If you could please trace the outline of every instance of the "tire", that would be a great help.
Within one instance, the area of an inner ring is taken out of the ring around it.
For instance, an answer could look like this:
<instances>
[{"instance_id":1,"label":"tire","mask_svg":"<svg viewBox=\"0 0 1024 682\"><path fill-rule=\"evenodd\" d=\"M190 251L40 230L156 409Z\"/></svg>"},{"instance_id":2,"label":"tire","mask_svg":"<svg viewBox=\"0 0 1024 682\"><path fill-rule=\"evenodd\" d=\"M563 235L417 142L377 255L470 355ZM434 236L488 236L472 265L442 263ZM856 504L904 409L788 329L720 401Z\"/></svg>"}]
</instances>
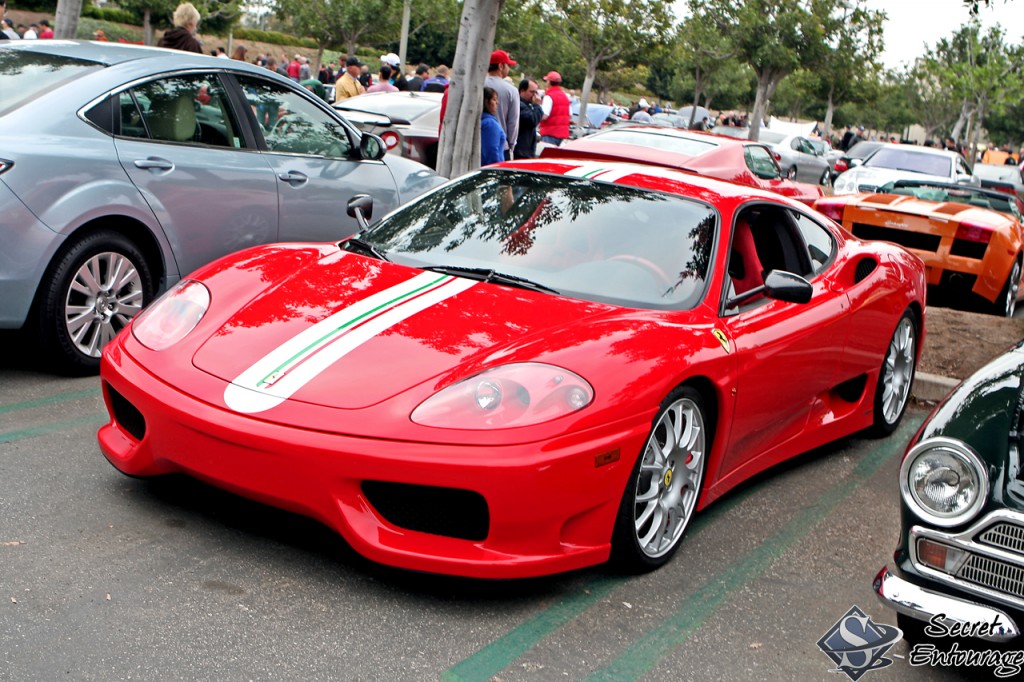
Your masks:
<instances>
[{"instance_id":1,"label":"tire","mask_svg":"<svg viewBox=\"0 0 1024 682\"><path fill-rule=\"evenodd\" d=\"M147 262L138 247L123 235L107 230L101 230L72 241L59 253L49 268L38 293L36 321L41 349L47 364L65 374L77 376L95 374L98 370L102 347L120 331L153 297L155 289L153 277Z\"/></svg>"},{"instance_id":2,"label":"tire","mask_svg":"<svg viewBox=\"0 0 1024 682\"><path fill-rule=\"evenodd\" d=\"M798 172L795 165L789 168L786 173L786 177L791 180L796 180Z\"/></svg>"},{"instance_id":3,"label":"tire","mask_svg":"<svg viewBox=\"0 0 1024 682\"><path fill-rule=\"evenodd\" d=\"M702 488L707 456L711 445L712 435L703 398L693 387L684 386L673 391L663 402L652 425L651 432L631 471L619 508L612 539L612 562L620 569L630 573L640 573L653 570L667 563L678 549L685 531L691 520Z\"/></svg>"},{"instance_id":4,"label":"tire","mask_svg":"<svg viewBox=\"0 0 1024 682\"><path fill-rule=\"evenodd\" d=\"M819 181L819 184L825 187L829 187L832 183L832 179L830 170L826 169L823 174Z\"/></svg>"},{"instance_id":5,"label":"tire","mask_svg":"<svg viewBox=\"0 0 1024 682\"><path fill-rule=\"evenodd\" d=\"M901 317L886 350L878 378L874 400L874 421L871 430L873 435L881 437L889 435L898 427L909 401L914 376L916 371L918 330L914 315L908 309Z\"/></svg>"},{"instance_id":6,"label":"tire","mask_svg":"<svg viewBox=\"0 0 1024 682\"><path fill-rule=\"evenodd\" d=\"M1016 309L1016 303L1020 285L1021 273L1021 260L1019 257L1015 262L1013 266L1006 282L999 296L992 306L992 312L997 315L1005 317L1013 317Z\"/></svg>"},{"instance_id":7,"label":"tire","mask_svg":"<svg viewBox=\"0 0 1024 682\"><path fill-rule=\"evenodd\" d=\"M911 617L902 613L896 613L897 626L902 632L902 638L910 647L915 644L928 642L931 639L925 634L924 629L927 624L923 621Z\"/></svg>"}]
</instances>

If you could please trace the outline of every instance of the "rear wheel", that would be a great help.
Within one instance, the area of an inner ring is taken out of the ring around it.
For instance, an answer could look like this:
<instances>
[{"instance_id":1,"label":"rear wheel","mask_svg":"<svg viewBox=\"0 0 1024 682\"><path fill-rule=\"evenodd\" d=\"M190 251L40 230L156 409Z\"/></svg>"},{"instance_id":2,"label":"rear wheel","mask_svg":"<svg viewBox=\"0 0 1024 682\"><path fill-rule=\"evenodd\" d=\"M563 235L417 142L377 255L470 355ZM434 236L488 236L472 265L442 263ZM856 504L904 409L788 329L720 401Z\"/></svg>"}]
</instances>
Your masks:
<instances>
[{"instance_id":1,"label":"rear wheel","mask_svg":"<svg viewBox=\"0 0 1024 682\"><path fill-rule=\"evenodd\" d=\"M642 572L655 569L667 563L674 554L693 515L703 482L706 458L711 442L703 398L693 387L682 387L672 392L663 402L646 443L633 468L621 502L612 541L613 562L629 572Z\"/></svg>"},{"instance_id":2,"label":"rear wheel","mask_svg":"<svg viewBox=\"0 0 1024 682\"><path fill-rule=\"evenodd\" d=\"M37 315L39 336L46 361L55 363L56 369L68 374L79 375L96 373L102 348L152 299L155 286L147 262L138 247L123 235L111 231L103 230L78 239L65 248L51 266L40 288Z\"/></svg>"},{"instance_id":3,"label":"rear wheel","mask_svg":"<svg viewBox=\"0 0 1024 682\"><path fill-rule=\"evenodd\" d=\"M916 369L917 353L917 328L914 315L908 310L903 314L887 347L879 375L874 402L874 421L872 429L875 435L884 436L893 432L899 424L907 406Z\"/></svg>"},{"instance_id":4,"label":"rear wheel","mask_svg":"<svg viewBox=\"0 0 1024 682\"><path fill-rule=\"evenodd\" d=\"M819 181L819 184L825 187L831 186L831 174L830 170L826 169L823 174Z\"/></svg>"},{"instance_id":5,"label":"rear wheel","mask_svg":"<svg viewBox=\"0 0 1024 682\"><path fill-rule=\"evenodd\" d=\"M1014 263L1009 276L1000 295L993 304L992 312L997 315L1008 317L1013 317L1016 309L1016 304L1019 291L1021 276L1021 260L1019 259Z\"/></svg>"},{"instance_id":6,"label":"rear wheel","mask_svg":"<svg viewBox=\"0 0 1024 682\"><path fill-rule=\"evenodd\" d=\"M791 180L796 180L797 176L797 168L794 164L794 166L789 167L786 173L786 177Z\"/></svg>"}]
</instances>

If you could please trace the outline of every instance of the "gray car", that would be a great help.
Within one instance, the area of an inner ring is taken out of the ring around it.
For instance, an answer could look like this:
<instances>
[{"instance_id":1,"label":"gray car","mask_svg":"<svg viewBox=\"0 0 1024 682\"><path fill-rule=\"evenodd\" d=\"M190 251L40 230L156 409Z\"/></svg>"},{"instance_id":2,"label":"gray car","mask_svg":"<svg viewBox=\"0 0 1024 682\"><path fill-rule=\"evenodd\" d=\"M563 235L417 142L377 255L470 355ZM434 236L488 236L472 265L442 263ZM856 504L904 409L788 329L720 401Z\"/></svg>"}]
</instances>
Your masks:
<instances>
[{"instance_id":1,"label":"gray car","mask_svg":"<svg viewBox=\"0 0 1024 682\"><path fill-rule=\"evenodd\" d=\"M346 202L357 193L371 195L376 213L387 211L444 182L433 171L408 159L387 155L381 138L363 133L310 92L268 70L241 62L184 52L113 43L46 40L12 41L0 48L0 130L5 131L0 152L0 329L25 329L55 369L71 373L95 372L103 345L161 291L195 269L223 255L255 244L297 240L337 240L358 230L357 222L346 214Z\"/></svg>"},{"instance_id":2,"label":"gray car","mask_svg":"<svg viewBox=\"0 0 1024 682\"><path fill-rule=\"evenodd\" d=\"M769 130L761 129L758 141L770 145L786 177L799 181L827 185L831 184L831 168L824 155L817 150L808 138L800 135L789 135Z\"/></svg>"}]
</instances>

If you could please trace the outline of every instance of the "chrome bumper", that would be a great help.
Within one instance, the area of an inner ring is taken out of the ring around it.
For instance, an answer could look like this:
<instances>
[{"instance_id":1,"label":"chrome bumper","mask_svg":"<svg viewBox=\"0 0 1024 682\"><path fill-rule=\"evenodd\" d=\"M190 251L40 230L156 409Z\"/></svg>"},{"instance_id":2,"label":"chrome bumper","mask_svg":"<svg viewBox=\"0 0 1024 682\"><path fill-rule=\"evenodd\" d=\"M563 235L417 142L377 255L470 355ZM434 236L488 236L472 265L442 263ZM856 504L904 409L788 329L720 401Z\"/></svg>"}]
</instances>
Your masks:
<instances>
[{"instance_id":1,"label":"chrome bumper","mask_svg":"<svg viewBox=\"0 0 1024 682\"><path fill-rule=\"evenodd\" d=\"M874 579L874 590L882 603L907 616L927 622L935 615L942 614L947 622L958 622L966 624L993 623L997 618L1002 627L995 632L980 639L997 642L1007 641L1020 636L1020 630L1014 621L1002 610L922 588L897 576L884 567Z\"/></svg>"}]
</instances>

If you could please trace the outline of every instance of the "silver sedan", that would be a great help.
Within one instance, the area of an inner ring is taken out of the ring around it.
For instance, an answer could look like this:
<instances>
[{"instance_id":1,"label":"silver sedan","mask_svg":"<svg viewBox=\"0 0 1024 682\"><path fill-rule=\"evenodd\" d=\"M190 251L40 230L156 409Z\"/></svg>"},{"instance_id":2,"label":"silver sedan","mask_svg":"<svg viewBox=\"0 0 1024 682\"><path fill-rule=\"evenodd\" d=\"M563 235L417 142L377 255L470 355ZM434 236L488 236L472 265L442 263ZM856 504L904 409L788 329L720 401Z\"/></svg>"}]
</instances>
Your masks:
<instances>
[{"instance_id":1,"label":"silver sedan","mask_svg":"<svg viewBox=\"0 0 1024 682\"><path fill-rule=\"evenodd\" d=\"M356 194L369 194L380 214L444 182L433 171L408 159L388 155L380 137L361 132L327 104L289 80L254 65L185 52L114 43L51 41L9 41L0 50L0 130L7 131L0 155L0 329L26 328L53 368L72 374L96 371L102 346L160 292L193 270L221 256L249 246L277 241L337 240L358 230L357 223L346 214L346 201Z\"/></svg>"},{"instance_id":2,"label":"silver sedan","mask_svg":"<svg viewBox=\"0 0 1024 682\"><path fill-rule=\"evenodd\" d=\"M831 184L831 168L825 156L814 146L809 138L799 135L789 135L765 129L760 129L759 141L770 145L786 177L799 181L827 185Z\"/></svg>"}]
</instances>

